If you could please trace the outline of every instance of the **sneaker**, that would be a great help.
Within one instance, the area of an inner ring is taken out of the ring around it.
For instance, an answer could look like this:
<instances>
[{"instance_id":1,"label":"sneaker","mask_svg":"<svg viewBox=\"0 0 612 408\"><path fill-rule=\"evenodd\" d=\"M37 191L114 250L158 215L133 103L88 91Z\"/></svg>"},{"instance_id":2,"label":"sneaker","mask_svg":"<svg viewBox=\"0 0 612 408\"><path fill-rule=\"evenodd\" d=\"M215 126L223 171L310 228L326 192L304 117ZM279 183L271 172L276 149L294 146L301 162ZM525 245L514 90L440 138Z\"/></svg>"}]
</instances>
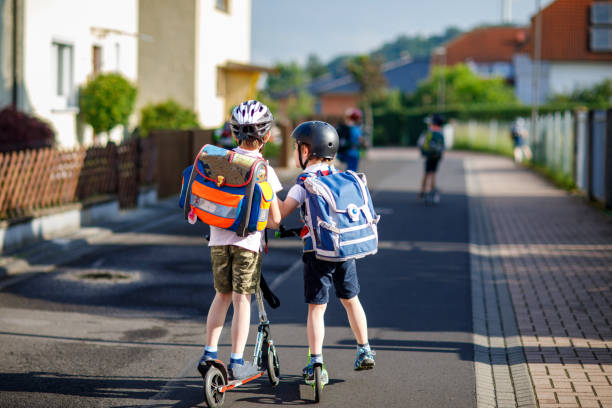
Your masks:
<instances>
[{"instance_id":1,"label":"sneaker","mask_svg":"<svg viewBox=\"0 0 612 408\"><path fill-rule=\"evenodd\" d=\"M246 379L252 377L258 373L258 369L254 366L253 366L251 362L246 362L243 364L231 363L228 368L228 373L231 380L241 380Z\"/></svg>"},{"instance_id":2,"label":"sneaker","mask_svg":"<svg viewBox=\"0 0 612 408\"><path fill-rule=\"evenodd\" d=\"M303 375L306 385L313 385L315 381L314 374L314 364L309 362L307 366L303 370ZM325 385L329 383L328 373L325 367L325 364L322 364L321 375L322 385Z\"/></svg>"},{"instance_id":3,"label":"sneaker","mask_svg":"<svg viewBox=\"0 0 612 408\"><path fill-rule=\"evenodd\" d=\"M363 370L371 369L375 366L374 355L376 354L375 351L362 348L357 349L357 355L354 366L354 369L358 371Z\"/></svg>"},{"instance_id":4,"label":"sneaker","mask_svg":"<svg viewBox=\"0 0 612 408\"><path fill-rule=\"evenodd\" d=\"M201 375L205 375L207 367L207 362L211 360L214 360L214 358L208 355L204 354L203 354L198 364L197 368Z\"/></svg>"},{"instance_id":5,"label":"sneaker","mask_svg":"<svg viewBox=\"0 0 612 408\"><path fill-rule=\"evenodd\" d=\"M417 199L423 199L424 197L424 191L423 193L422 191L417 194Z\"/></svg>"}]
</instances>

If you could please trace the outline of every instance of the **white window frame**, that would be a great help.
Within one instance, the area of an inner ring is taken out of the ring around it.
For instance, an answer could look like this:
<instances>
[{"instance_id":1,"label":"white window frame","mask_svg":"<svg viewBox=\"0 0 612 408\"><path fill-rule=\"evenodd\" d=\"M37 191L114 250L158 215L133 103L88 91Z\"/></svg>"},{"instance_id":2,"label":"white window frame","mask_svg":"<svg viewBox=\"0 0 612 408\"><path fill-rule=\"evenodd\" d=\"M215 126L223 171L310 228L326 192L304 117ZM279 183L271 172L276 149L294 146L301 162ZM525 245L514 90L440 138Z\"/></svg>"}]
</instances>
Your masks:
<instances>
[{"instance_id":1,"label":"white window frame","mask_svg":"<svg viewBox=\"0 0 612 408\"><path fill-rule=\"evenodd\" d=\"M52 54L51 72L52 78L51 82L52 86L51 90L52 94L53 108L60 109L72 108L76 106L76 95L74 83L74 44L70 42L61 40L53 40L51 44ZM63 73L60 79L60 68Z\"/></svg>"}]
</instances>

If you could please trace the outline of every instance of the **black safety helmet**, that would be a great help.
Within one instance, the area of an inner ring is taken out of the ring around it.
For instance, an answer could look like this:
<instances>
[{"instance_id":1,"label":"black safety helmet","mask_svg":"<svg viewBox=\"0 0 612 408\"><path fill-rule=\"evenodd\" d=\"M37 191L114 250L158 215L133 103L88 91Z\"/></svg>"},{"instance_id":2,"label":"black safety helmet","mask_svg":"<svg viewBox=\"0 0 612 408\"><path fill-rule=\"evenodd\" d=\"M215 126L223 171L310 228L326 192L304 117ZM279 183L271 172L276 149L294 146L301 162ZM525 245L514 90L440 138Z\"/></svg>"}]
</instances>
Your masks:
<instances>
[{"instance_id":1,"label":"black safety helmet","mask_svg":"<svg viewBox=\"0 0 612 408\"><path fill-rule=\"evenodd\" d=\"M436 113L432 115L431 121L433 125L439 126L443 126L446 122L444 115Z\"/></svg>"},{"instance_id":2,"label":"black safety helmet","mask_svg":"<svg viewBox=\"0 0 612 408\"><path fill-rule=\"evenodd\" d=\"M315 157L327 159L333 159L338 151L339 143L339 138L336 129L328 123L321 121L308 121L301 124L294 129L291 136L295 139L298 146L298 153L300 145L304 144L309 146L309 156L305 163L302 162L301 154L298 155L301 167L305 170L309 157Z\"/></svg>"}]
</instances>

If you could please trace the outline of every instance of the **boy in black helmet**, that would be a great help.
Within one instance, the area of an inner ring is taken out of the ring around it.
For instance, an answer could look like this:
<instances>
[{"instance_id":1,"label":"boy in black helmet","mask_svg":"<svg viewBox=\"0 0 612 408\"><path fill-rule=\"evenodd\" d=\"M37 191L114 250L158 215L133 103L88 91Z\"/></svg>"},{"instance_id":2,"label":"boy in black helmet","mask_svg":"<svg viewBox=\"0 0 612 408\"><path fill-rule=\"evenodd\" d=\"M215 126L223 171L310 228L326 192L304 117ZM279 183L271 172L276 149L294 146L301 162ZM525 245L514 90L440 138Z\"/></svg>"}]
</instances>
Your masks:
<instances>
[{"instance_id":1,"label":"boy in black helmet","mask_svg":"<svg viewBox=\"0 0 612 408\"><path fill-rule=\"evenodd\" d=\"M312 239L306 226L301 233L304 244L304 288L305 300L308 305L307 332L311 355L308 363L303 372L307 385L314 382L313 363L323 363L322 351L324 332L324 315L329 298L329 289L333 284L336 293L347 313L351 328L357 341L357 356L354 367L356 371L375 367L374 354L368 343L367 322L366 316L358 297L359 289L355 259L341 262L330 262L317 259L313 249ZM293 132L292 137L295 141L294 158L295 164L307 173L313 173L320 177L338 172L332 164L338 149L339 141L337 131L326 122L311 121L300 124ZM284 202L279 201L281 217L284 218L297 208L302 207L302 217L307 217L305 204L306 192L304 185L298 182L290 190ZM329 381L327 372L323 364L322 381L325 385Z\"/></svg>"}]
</instances>

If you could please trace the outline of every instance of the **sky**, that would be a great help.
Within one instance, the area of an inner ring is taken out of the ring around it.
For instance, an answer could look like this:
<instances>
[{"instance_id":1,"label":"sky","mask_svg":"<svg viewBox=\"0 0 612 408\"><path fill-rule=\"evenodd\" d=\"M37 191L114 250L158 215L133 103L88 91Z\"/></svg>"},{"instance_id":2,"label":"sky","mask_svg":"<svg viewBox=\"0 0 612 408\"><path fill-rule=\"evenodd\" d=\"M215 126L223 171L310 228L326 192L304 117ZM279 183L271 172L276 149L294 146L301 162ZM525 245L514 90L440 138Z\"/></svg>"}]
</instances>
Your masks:
<instances>
[{"instance_id":1,"label":"sky","mask_svg":"<svg viewBox=\"0 0 612 408\"><path fill-rule=\"evenodd\" d=\"M450 25L466 30L480 24L496 24L501 22L502 0L296 0L252 0L252 10L251 63L271 65L277 62L295 61L303 65L309 54L316 54L324 63L341 54L363 54L371 51L403 34L409 35L420 34L427 35L441 33ZM536 0L512 0L512 23L527 24L536 9ZM542 8L553 0L541 0Z\"/></svg>"}]
</instances>

